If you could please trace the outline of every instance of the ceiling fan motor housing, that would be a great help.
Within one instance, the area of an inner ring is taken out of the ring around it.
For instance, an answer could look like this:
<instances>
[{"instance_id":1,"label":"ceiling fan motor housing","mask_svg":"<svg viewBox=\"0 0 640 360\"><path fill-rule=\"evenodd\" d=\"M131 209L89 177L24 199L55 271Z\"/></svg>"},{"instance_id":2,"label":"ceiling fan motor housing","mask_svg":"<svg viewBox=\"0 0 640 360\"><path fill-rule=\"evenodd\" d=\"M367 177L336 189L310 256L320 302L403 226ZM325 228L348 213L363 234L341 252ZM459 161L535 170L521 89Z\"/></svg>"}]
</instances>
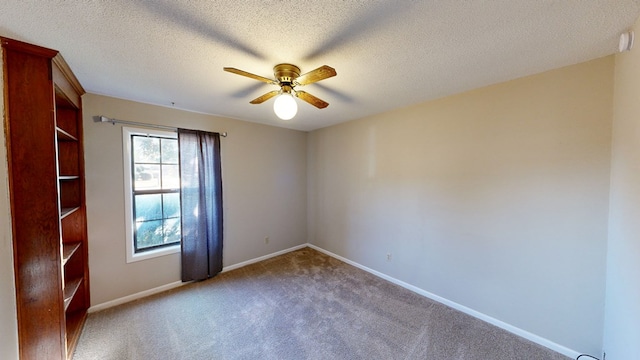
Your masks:
<instances>
[{"instance_id":1,"label":"ceiling fan motor housing","mask_svg":"<svg viewBox=\"0 0 640 360\"><path fill-rule=\"evenodd\" d=\"M274 75L277 80L282 84L292 84L294 80L300 76L300 70L297 66L290 64L285 63L274 66Z\"/></svg>"}]
</instances>

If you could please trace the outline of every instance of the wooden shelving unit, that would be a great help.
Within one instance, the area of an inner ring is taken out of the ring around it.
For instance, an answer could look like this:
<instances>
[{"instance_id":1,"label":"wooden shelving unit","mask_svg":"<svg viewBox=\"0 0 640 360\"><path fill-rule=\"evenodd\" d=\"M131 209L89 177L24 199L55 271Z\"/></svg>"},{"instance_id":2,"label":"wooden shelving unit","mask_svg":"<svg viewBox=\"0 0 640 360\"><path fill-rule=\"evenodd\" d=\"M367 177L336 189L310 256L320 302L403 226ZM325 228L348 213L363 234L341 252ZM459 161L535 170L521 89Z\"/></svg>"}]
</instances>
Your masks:
<instances>
[{"instance_id":1,"label":"wooden shelving unit","mask_svg":"<svg viewBox=\"0 0 640 360\"><path fill-rule=\"evenodd\" d=\"M56 51L5 38L0 38L3 48L7 141L10 191L13 226L13 242L20 359L71 359L90 305L85 196L82 115L81 97L84 91L64 60Z\"/></svg>"}]
</instances>

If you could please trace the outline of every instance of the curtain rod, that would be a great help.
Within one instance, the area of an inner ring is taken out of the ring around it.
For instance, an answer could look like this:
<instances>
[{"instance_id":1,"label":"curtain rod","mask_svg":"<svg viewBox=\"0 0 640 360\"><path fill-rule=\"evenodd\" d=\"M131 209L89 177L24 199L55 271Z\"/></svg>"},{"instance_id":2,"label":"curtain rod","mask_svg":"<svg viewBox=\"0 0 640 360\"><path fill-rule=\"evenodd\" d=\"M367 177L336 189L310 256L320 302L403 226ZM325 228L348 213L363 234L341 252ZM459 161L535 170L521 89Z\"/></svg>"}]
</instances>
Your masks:
<instances>
[{"instance_id":1,"label":"curtain rod","mask_svg":"<svg viewBox=\"0 0 640 360\"><path fill-rule=\"evenodd\" d=\"M122 124L147 127L160 129L172 131L176 132L178 128L169 126L152 124L143 123L109 118L105 116L95 116L94 119L95 122L106 122L110 123L114 125L117 123ZM221 132L220 135L222 137L227 137L227 132Z\"/></svg>"}]
</instances>

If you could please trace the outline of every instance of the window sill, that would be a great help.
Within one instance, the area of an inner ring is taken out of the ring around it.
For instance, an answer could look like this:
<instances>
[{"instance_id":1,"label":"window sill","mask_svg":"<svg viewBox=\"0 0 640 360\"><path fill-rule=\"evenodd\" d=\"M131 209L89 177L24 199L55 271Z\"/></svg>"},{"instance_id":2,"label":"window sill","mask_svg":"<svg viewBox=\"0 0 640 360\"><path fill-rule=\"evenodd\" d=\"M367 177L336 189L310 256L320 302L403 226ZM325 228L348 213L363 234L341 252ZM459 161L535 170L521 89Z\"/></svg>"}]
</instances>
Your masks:
<instances>
[{"instance_id":1,"label":"window sill","mask_svg":"<svg viewBox=\"0 0 640 360\"><path fill-rule=\"evenodd\" d=\"M127 255L127 263L130 263L154 258L168 255L178 253L180 252L180 244L176 245L156 250L152 250L136 254L130 253L130 251Z\"/></svg>"}]
</instances>

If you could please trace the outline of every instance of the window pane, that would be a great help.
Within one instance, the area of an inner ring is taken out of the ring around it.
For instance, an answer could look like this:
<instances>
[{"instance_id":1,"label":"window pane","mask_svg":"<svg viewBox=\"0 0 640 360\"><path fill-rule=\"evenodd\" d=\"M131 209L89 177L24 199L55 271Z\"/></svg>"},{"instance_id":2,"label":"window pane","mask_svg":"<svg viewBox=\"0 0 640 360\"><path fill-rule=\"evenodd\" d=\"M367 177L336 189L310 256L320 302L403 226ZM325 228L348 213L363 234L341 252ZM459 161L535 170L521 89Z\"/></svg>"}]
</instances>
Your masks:
<instances>
[{"instance_id":1,"label":"window pane","mask_svg":"<svg viewBox=\"0 0 640 360\"><path fill-rule=\"evenodd\" d=\"M180 231L180 218L175 218L173 219L169 219L165 220L165 225L164 227L165 235L164 239L165 243L173 243L180 242L181 238Z\"/></svg>"},{"instance_id":2,"label":"window pane","mask_svg":"<svg viewBox=\"0 0 640 360\"><path fill-rule=\"evenodd\" d=\"M134 228L133 243L134 253L179 244L181 239L180 218L180 195L178 191L180 187L179 162L179 153L177 137L170 137L170 133L163 133L164 136L155 136L155 134L132 134L128 136L129 142L125 148L130 149L131 169L132 188L128 190L132 192L132 207Z\"/></svg>"},{"instance_id":3,"label":"window pane","mask_svg":"<svg viewBox=\"0 0 640 360\"><path fill-rule=\"evenodd\" d=\"M134 190L151 189L160 189L160 165L142 165L136 164L134 168Z\"/></svg>"},{"instance_id":4,"label":"window pane","mask_svg":"<svg viewBox=\"0 0 640 360\"><path fill-rule=\"evenodd\" d=\"M178 144L177 140L173 139L161 139L162 155L162 163L166 164L169 163L174 164L178 164Z\"/></svg>"},{"instance_id":5,"label":"window pane","mask_svg":"<svg viewBox=\"0 0 640 360\"><path fill-rule=\"evenodd\" d=\"M180 188L180 184L179 171L178 165L162 165L162 189L176 189Z\"/></svg>"},{"instance_id":6,"label":"window pane","mask_svg":"<svg viewBox=\"0 0 640 360\"><path fill-rule=\"evenodd\" d=\"M145 195L135 195L134 199L135 219L137 222L142 221L162 219L162 194L147 194Z\"/></svg>"},{"instance_id":7,"label":"window pane","mask_svg":"<svg viewBox=\"0 0 640 360\"><path fill-rule=\"evenodd\" d=\"M136 245L137 249L142 249L159 245L163 245L163 233L162 220L153 221L136 222L137 231L136 232Z\"/></svg>"},{"instance_id":8,"label":"window pane","mask_svg":"<svg viewBox=\"0 0 640 360\"><path fill-rule=\"evenodd\" d=\"M134 146L133 147L134 156L133 157L134 163L160 163L160 138L151 137L133 136L132 138Z\"/></svg>"},{"instance_id":9,"label":"window pane","mask_svg":"<svg viewBox=\"0 0 640 360\"><path fill-rule=\"evenodd\" d=\"M164 194L163 199L164 205L163 203L164 218L180 218L180 197L179 193L172 193L170 194Z\"/></svg>"}]
</instances>

